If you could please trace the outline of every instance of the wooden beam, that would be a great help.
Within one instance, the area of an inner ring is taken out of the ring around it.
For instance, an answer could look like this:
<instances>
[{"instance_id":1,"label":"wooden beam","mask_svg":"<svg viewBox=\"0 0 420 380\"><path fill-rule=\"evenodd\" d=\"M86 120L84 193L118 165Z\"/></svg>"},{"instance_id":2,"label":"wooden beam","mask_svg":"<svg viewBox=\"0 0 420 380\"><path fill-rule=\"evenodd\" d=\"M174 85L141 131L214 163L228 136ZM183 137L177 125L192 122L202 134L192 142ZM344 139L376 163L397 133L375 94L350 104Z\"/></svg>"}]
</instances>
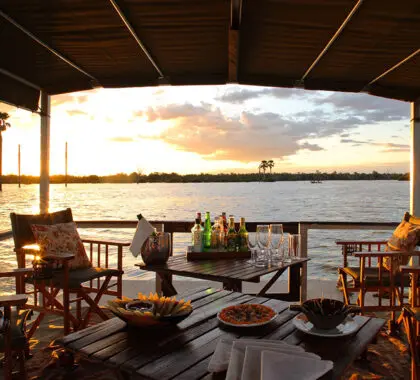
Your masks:
<instances>
[{"instance_id":1,"label":"wooden beam","mask_svg":"<svg viewBox=\"0 0 420 380\"><path fill-rule=\"evenodd\" d=\"M228 53L228 83L238 83L238 61L239 39L239 31L231 29L229 30Z\"/></svg>"},{"instance_id":2,"label":"wooden beam","mask_svg":"<svg viewBox=\"0 0 420 380\"><path fill-rule=\"evenodd\" d=\"M70 60L65 57L60 53L56 50L51 47L37 37L5 13L0 10L0 16L9 22L33 40L42 46L50 52L69 65L86 76L90 78L92 82L92 86L99 86L99 81L94 77Z\"/></svg>"}]
</instances>

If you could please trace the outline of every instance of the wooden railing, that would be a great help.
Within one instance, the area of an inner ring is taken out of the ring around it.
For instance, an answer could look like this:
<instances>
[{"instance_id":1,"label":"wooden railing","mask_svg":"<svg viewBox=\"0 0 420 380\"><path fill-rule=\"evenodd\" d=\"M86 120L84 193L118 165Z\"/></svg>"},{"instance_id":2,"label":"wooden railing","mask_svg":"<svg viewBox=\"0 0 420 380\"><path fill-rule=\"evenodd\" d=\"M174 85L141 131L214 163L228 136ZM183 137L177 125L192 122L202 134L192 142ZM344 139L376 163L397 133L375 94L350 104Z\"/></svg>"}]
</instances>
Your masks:
<instances>
[{"instance_id":1,"label":"wooden railing","mask_svg":"<svg viewBox=\"0 0 420 380\"><path fill-rule=\"evenodd\" d=\"M247 232L255 232L257 225L264 224L283 224L284 233L301 233L301 251L302 257L308 257L308 234L309 230L394 230L398 223L391 222L378 223L374 222L313 222L309 221L293 222L266 221L246 222ZM87 229L92 228L135 228L138 221L120 221L99 220L95 221L76 221L79 228ZM174 233L190 233L194 223L189 221L177 221L155 220L150 222L157 225L162 224L164 227L164 231L172 234L172 240ZM302 279L302 298L306 300L307 288L307 268L305 263L303 268ZM0 231L0 241L8 239L12 237L11 231Z\"/></svg>"}]
</instances>

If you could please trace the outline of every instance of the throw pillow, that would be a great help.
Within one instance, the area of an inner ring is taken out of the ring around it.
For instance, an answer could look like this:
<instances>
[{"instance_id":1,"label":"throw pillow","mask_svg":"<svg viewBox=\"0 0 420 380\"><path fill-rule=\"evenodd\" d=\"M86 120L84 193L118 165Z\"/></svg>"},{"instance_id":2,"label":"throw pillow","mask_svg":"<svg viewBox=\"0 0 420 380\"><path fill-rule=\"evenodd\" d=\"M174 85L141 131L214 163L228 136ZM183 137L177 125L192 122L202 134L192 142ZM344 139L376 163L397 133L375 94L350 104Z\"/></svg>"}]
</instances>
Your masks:
<instances>
[{"instance_id":1,"label":"throw pillow","mask_svg":"<svg viewBox=\"0 0 420 380\"><path fill-rule=\"evenodd\" d=\"M418 225L414 225L404 220L403 220L396 229L393 233L387 244L386 251L393 251L412 252L415 248L419 240L420 234L420 230ZM406 265L410 259L410 255L403 256L396 254L395 257L392 257L392 265L394 272L398 271L400 265ZM391 257L385 257L383 263L384 267L388 270L391 270Z\"/></svg>"},{"instance_id":2,"label":"throw pillow","mask_svg":"<svg viewBox=\"0 0 420 380\"><path fill-rule=\"evenodd\" d=\"M75 258L69 262L69 267L73 269L90 267L91 265L83 244L81 240L74 222L68 222L70 223L65 223L49 225L31 225L31 228L37 243L40 248L40 256L42 257L49 254L60 256L60 254L67 253L74 254Z\"/></svg>"}]
</instances>

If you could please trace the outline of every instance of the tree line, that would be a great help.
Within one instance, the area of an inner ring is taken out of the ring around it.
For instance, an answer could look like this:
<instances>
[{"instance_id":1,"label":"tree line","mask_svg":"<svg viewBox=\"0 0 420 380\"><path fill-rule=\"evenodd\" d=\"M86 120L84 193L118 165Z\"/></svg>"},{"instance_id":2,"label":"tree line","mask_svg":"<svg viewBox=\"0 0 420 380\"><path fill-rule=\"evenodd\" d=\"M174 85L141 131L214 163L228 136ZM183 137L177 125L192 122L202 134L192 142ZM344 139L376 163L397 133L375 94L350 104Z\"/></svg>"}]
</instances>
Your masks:
<instances>
[{"instance_id":1,"label":"tree line","mask_svg":"<svg viewBox=\"0 0 420 380\"><path fill-rule=\"evenodd\" d=\"M262 178L260 173L229 173L211 174L207 173L182 175L177 173L160 173L156 172L146 175L133 172L130 174L124 173L102 176L95 175L79 176L68 175L67 178L67 183L156 183L160 182L173 183L189 183L212 182L256 182L260 181L271 182L282 181L343 180L409 180L408 173L380 173L374 170L370 173L348 172L341 172L323 173L318 171L314 173L274 173ZM23 175L21 178L21 184L34 184L39 183L39 176L33 176ZM2 184L18 184L18 175L6 175L2 177ZM66 178L64 175L52 175L50 178L50 183L55 184L66 183Z\"/></svg>"}]
</instances>

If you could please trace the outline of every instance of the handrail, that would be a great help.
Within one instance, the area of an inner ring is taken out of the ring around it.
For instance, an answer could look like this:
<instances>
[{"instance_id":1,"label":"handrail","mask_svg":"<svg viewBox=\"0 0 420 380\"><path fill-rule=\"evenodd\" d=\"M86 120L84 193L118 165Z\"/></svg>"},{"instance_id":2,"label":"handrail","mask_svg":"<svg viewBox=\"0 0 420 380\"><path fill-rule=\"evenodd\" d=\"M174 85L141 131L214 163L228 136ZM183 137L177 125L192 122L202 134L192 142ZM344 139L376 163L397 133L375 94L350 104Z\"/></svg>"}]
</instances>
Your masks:
<instances>
[{"instance_id":1,"label":"handrail","mask_svg":"<svg viewBox=\"0 0 420 380\"><path fill-rule=\"evenodd\" d=\"M310 229L321 230L390 230L395 228L399 224L396 222L363 222L323 221L294 221L290 222L268 221L270 222L262 221L258 222L246 222L248 232L255 232L258 224L283 224L284 232L293 234L300 233L301 237L301 254L302 258L308 257L308 233ZM79 228L135 228L137 225L137 220L81 220L83 221L75 221ZM175 233L189 233L194 223L191 221L179 221L155 220L149 222L153 224L164 224L164 232ZM301 284L302 291L301 296L301 300L305 300L307 295L307 266L305 262L302 269ZM12 237L12 231L0 231L0 241L8 239Z\"/></svg>"}]
</instances>

